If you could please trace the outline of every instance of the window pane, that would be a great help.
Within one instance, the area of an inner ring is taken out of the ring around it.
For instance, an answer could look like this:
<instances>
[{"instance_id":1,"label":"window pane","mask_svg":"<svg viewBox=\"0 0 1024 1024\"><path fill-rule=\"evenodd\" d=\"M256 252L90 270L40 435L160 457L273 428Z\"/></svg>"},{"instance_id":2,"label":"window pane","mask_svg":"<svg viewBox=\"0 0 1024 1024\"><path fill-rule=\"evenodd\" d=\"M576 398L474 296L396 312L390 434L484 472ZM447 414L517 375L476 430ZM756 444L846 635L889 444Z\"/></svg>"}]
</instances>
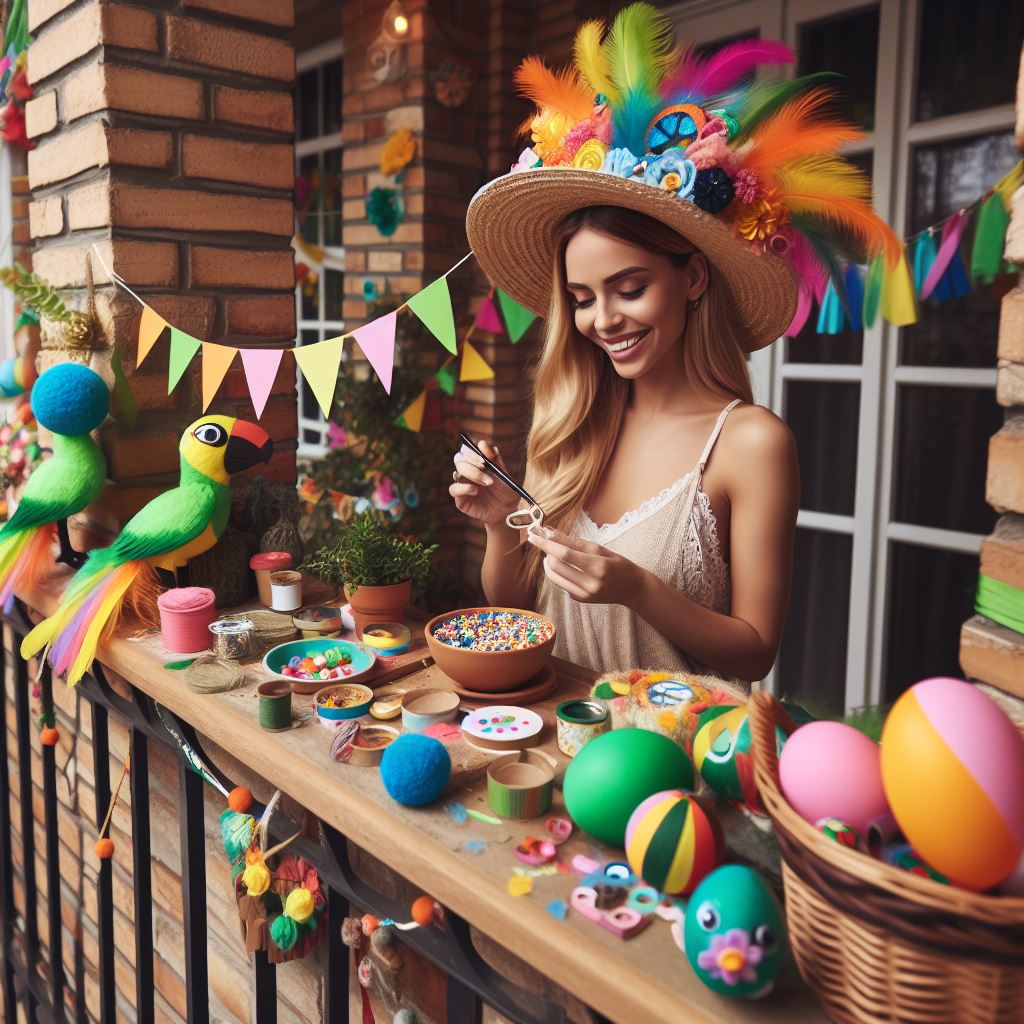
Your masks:
<instances>
[{"instance_id":1,"label":"window pane","mask_svg":"<svg viewBox=\"0 0 1024 1024\"><path fill-rule=\"evenodd\" d=\"M785 417L797 440L800 468L801 508L829 513L852 515L854 511L860 388L858 383L840 382L788 381L785 387Z\"/></svg>"},{"instance_id":2,"label":"window pane","mask_svg":"<svg viewBox=\"0 0 1024 1024\"><path fill-rule=\"evenodd\" d=\"M1000 305L988 288L981 288L965 296L936 302L928 301L920 304L918 322L903 329L900 336L900 362L904 365L915 365L992 368L997 362L997 341Z\"/></svg>"},{"instance_id":3,"label":"window pane","mask_svg":"<svg viewBox=\"0 0 1024 1024\"><path fill-rule=\"evenodd\" d=\"M323 211L323 244L327 246L342 246L341 190L341 168L342 150L339 148L330 150L324 153L321 206Z\"/></svg>"},{"instance_id":4,"label":"window pane","mask_svg":"<svg viewBox=\"0 0 1024 1024\"><path fill-rule=\"evenodd\" d=\"M841 713L845 711L845 689L852 540L851 536L798 528L796 532L793 588L777 667L778 693L796 699L805 698L813 709Z\"/></svg>"},{"instance_id":5,"label":"window pane","mask_svg":"<svg viewBox=\"0 0 1024 1024\"><path fill-rule=\"evenodd\" d=\"M844 75L836 87L840 95L839 109L846 118L868 130L874 127L875 88L878 46L879 14L876 6L855 13L802 24L798 36L798 74L803 75L820 71L833 71Z\"/></svg>"},{"instance_id":6,"label":"window pane","mask_svg":"<svg viewBox=\"0 0 1024 1024\"><path fill-rule=\"evenodd\" d=\"M324 135L333 135L340 132L341 128L342 104L342 61L337 61L323 66L323 101Z\"/></svg>"},{"instance_id":7,"label":"window pane","mask_svg":"<svg viewBox=\"0 0 1024 1024\"><path fill-rule=\"evenodd\" d=\"M988 534L994 526L995 514L985 502L985 484L989 438L1000 429L1004 417L991 389L930 386L901 386L898 392L894 498L894 520L905 523L982 534Z\"/></svg>"},{"instance_id":8,"label":"window pane","mask_svg":"<svg viewBox=\"0 0 1024 1024\"><path fill-rule=\"evenodd\" d=\"M319 419L321 415L315 396L304 375L299 372L300 388L300 417L307 419ZM302 330L300 334L300 345L306 345L313 344L321 340L317 330ZM318 438L312 443L318 443Z\"/></svg>"},{"instance_id":9,"label":"window pane","mask_svg":"<svg viewBox=\"0 0 1024 1024\"><path fill-rule=\"evenodd\" d=\"M894 700L910 685L922 679L935 676L963 677L959 662L959 637L962 623L973 615L974 596L978 572L978 555L946 551L895 542L891 548L891 569L888 601L887 648L884 694L887 701Z\"/></svg>"},{"instance_id":10,"label":"window pane","mask_svg":"<svg viewBox=\"0 0 1024 1024\"><path fill-rule=\"evenodd\" d=\"M298 165L298 174L300 181L296 183L300 194L296 198L296 214L299 226L299 232L304 240L314 245L320 245L319 230L318 202L319 180L320 176L318 158L315 153L301 158Z\"/></svg>"},{"instance_id":11,"label":"window pane","mask_svg":"<svg viewBox=\"0 0 1024 1024\"><path fill-rule=\"evenodd\" d=\"M325 300L324 319L330 321L343 320L344 276L341 272L329 269L324 269L324 286Z\"/></svg>"},{"instance_id":12,"label":"window pane","mask_svg":"<svg viewBox=\"0 0 1024 1024\"><path fill-rule=\"evenodd\" d=\"M863 332L846 330L836 335L817 334L816 330L817 312L813 311L807 323L796 338L787 339L786 360L790 363L835 364L860 364L862 359L863 339Z\"/></svg>"},{"instance_id":13,"label":"window pane","mask_svg":"<svg viewBox=\"0 0 1024 1024\"><path fill-rule=\"evenodd\" d=\"M314 68L298 76L297 103L297 140L314 138L319 135L318 112L318 69Z\"/></svg>"},{"instance_id":14,"label":"window pane","mask_svg":"<svg viewBox=\"0 0 1024 1024\"><path fill-rule=\"evenodd\" d=\"M1024 5L1017 0L923 0L920 9L920 28L918 58L917 121L1013 102L1024 29Z\"/></svg>"}]
</instances>

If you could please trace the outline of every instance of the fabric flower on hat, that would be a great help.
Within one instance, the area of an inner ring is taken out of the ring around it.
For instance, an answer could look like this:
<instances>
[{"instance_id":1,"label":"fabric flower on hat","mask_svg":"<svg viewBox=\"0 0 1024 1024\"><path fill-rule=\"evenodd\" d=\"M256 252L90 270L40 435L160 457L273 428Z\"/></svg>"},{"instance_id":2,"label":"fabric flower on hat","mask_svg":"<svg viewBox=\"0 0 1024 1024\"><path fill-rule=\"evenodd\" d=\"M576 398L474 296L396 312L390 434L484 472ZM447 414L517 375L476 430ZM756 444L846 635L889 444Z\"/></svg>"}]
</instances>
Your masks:
<instances>
[{"instance_id":1,"label":"fabric flower on hat","mask_svg":"<svg viewBox=\"0 0 1024 1024\"><path fill-rule=\"evenodd\" d=\"M607 151L607 146L595 138L591 138L582 144L573 157L573 167L594 170L601 170Z\"/></svg>"},{"instance_id":2,"label":"fabric flower on hat","mask_svg":"<svg viewBox=\"0 0 1024 1024\"><path fill-rule=\"evenodd\" d=\"M752 204L745 204L736 221L736 228L743 238L752 242L762 242L786 224L789 219L788 211L774 192L766 192L763 197Z\"/></svg>"},{"instance_id":3,"label":"fabric flower on hat","mask_svg":"<svg viewBox=\"0 0 1024 1024\"><path fill-rule=\"evenodd\" d=\"M735 162L727 143L723 134L716 133L701 138L689 145L686 150L686 156L694 165L698 171L706 170L716 167L722 168L726 173L730 171Z\"/></svg>"},{"instance_id":4,"label":"fabric flower on hat","mask_svg":"<svg viewBox=\"0 0 1024 1024\"><path fill-rule=\"evenodd\" d=\"M707 213L716 214L725 209L733 199L734 193L732 181L724 171L719 168L712 168L697 172L693 188L693 202Z\"/></svg>"},{"instance_id":5,"label":"fabric flower on hat","mask_svg":"<svg viewBox=\"0 0 1024 1024\"><path fill-rule=\"evenodd\" d=\"M740 201L747 204L753 204L764 195L764 186L757 174L753 170L743 169L735 176L734 185L736 194Z\"/></svg>"},{"instance_id":6,"label":"fabric flower on hat","mask_svg":"<svg viewBox=\"0 0 1024 1024\"><path fill-rule=\"evenodd\" d=\"M685 198L693 190L696 176L696 169L693 163L678 150L674 149L651 159L644 173L644 182L675 192L680 198Z\"/></svg>"}]
</instances>

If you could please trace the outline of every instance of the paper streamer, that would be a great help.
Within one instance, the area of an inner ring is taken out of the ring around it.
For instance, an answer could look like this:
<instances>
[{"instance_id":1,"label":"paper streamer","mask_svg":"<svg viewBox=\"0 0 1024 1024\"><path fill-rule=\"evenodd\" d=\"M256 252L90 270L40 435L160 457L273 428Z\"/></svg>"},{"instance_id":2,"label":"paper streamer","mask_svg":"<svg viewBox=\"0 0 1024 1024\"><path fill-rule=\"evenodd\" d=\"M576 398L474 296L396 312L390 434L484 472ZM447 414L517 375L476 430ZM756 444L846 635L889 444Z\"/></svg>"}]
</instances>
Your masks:
<instances>
[{"instance_id":1,"label":"paper streamer","mask_svg":"<svg viewBox=\"0 0 1024 1024\"><path fill-rule=\"evenodd\" d=\"M392 383L396 327L397 323L397 311L393 311L355 330L352 336L378 376L386 392L390 395Z\"/></svg>"},{"instance_id":2,"label":"paper streamer","mask_svg":"<svg viewBox=\"0 0 1024 1024\"><path fill-rule=\"evenodd\" d=\"M294 349L295 358L303 374L310 386L325 418L329 417L336 387L343 349L344 335Z\"/></svg>"},{"instance_id":3,"label":"paper streamer","mask_svg":"<svg viewBox=\"0 0 1024 1024\"><path fill-rule=\"evenodd\" d=\"M971 262L971 275L974 280L983 284L990 284L1000 271L1006 234L1009 223L1009 216L1000 194L995 192L984 201L979 213L974 239Z\"/></svg>"},{"instance_id":4,"label":"paper streamer","mask_svg":"<svg viewBox=\"0 0 1024 1024\"><path fill-rule=\"evenodd\" d=\"M927 299L933 292L946 271L957 252L967 220L966 210L960 210L947 219L943 228L941 243L936 257L919 291L921 299Z\"/></svg>"},{"instance_id":5,"label":"paper streamer","mask_svg":"<svg viewBox=\"0 0 1024 1024\"><path fill-rule=\"evenodd\" d=\"M167 395L171 394L180 381L192 359L202 346L202 341L173 326L170 328L171 336Z\"/></svg>"},{"instance_id":6,"label":"paper streamer","mask_svg":"<svg viewBox=\"0 0 1024 1024\"><path fill-rule=\"evenodd\" d=\"M202 342L202 407L204 414L212 401L238 351L238 348Z\"/></svg>"},{"instance_id":7,"label":"paper streamer","mask_svg":"<svg viewBox=\"0 0 1024 1024\"><path fill-rule=\"evenodd\" d=\"M915 294L905 251L901 251L901 255L897 266L885 276L882 286L880 307L882 315L893 326L900 327L915 323L917 319L917 312Z\"/></svg>"},{"instance_id":8,"label":"paper streamer","mask_svg":"<svg viewBox=\"0 0 1024 1024\"><path fill-rule=\"evenodd\" d=\"M408 300L408 306L449 352L455 355L457 352L455 327L450 295L446 277L441 277Z\"/></svg>"},{"instance_id":9,"label":"paper streamer","mask_svg":"<svg viewBox=\"0 0 1024 1024\"><path fill-rule=\"evenodd\" d=\"M273 387L284 352L282 349L241 349L242 362L247 384L257 420L261 418Z\"/></svg>"}]
</instances>

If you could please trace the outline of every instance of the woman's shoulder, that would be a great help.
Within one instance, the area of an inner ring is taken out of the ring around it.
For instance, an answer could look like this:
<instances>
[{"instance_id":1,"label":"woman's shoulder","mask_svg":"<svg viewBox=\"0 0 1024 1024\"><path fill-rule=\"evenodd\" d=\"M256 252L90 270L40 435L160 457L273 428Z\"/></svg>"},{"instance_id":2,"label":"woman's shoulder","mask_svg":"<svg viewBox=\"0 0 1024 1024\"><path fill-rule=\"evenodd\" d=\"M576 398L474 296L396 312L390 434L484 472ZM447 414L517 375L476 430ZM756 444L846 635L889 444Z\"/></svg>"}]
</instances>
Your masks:
<instances>
[{"instance_id":1,"label":"woman's shoulder","mask_svg":"<svg viewBox=\"0 0 1024 1024\"><path fill-rule=\"evenodd\" d=\"M734 408L729 415L717 443L728 457L726 461L740 473L752 473L757 477L769 467L778 467L796 460L796 441L788 425L770 410L760 405L743 403Z\"/></svg>"}]
</instances>

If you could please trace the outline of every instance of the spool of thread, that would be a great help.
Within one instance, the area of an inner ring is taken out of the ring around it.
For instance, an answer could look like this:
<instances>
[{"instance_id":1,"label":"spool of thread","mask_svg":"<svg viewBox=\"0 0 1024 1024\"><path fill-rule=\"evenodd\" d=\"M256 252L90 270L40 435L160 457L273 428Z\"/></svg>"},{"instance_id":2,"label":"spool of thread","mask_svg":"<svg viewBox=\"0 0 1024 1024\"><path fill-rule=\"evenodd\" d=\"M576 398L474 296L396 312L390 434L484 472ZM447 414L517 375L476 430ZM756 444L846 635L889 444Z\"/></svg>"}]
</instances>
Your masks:
<instances>
[{"instance_id":1,"label":"spool of thread","mask_svg":"<svg viewBox=\"0 0 1024 1024\"><path fill-rule=\"evenodd\" d=\"M487 769L488 797L491 808L502 817L519 820L527 820L543 814L550 808L554 784L554 759L538 751L528 750L496 759Z\"/></svg>"},{"instance_id":2,"label":"spool of thread","mask_svg":"<svg viewBox=\"0 0 1024 1024\"><path fill-rule=\"evenodd\" d=\"M168 590L158 597L162 641L166 651L181 654L199 653L210 649L210 637L209 628L216 618L215 595L211 589L200 587L187 587Z\"/></svg>"},{"instance_id":3,"label":"spool of thread","mask_svg":"<svg viewBox=\"0 0 1024 1024\"><path fill-rule=\"evenodd\" d=\"M213 639L213 651L218 657L230 660L241 660L251 656L254 641L255 629L253 622L243 618L225 618L214 621L207 628Z\"/></svg>"},{"instance_id":4,"label":"spool of thread","mask_svg":"<svg viewBox=\"0 0 1024 1024\"><path fill-rule=\"evenodd\" d=\"M252 556L249 563L250 567L255 573L259 598L263 605L269 607L271 603L270 573L285 570L293 569L293 560L291 555L285 552L264 552Z\"/></svg>"},{"instance_id":5,"label":"spool of thread","mask_svg":"<svg viewBox=\"0 0 1024 1024\"><path fill-rule=\"evenodd\" d=\"M268 731L283 731L291 728L291 689L288 683L274 680L261 684L258 688L258 725Z\"/></svg>"},{"instance_id":6,"label":"spool of thread","mask_svg":"<svg viewBox=\"0 0 1024 1024\"><path fill-rule=\"evenodd\" d=\"M274 571L270 574L271 608L276 611L285 611L292 612L300 608L302 604L302 577L300 573L292 570Z\"/></svg>"}]
</instances>

